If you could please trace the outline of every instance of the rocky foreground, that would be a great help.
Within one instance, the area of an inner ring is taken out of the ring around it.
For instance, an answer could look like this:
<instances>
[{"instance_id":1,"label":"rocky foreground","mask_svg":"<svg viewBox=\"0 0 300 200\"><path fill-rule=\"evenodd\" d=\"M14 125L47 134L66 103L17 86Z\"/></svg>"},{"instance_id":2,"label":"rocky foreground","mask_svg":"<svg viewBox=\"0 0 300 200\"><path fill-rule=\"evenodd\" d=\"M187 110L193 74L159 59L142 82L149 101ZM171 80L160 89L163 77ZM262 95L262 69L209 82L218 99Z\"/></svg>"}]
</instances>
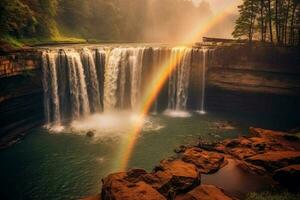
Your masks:
<instances>
[{"instance_id":1,"label":"rocky foreground","mask_svg":"<svg viewBox=\"0 0 300 200\"><path fill-rule=\"evenodd\" d=\"M93 200L99 199L104 200L201 200L228 200L236 198L229 195L222 189L212 185L207 185L201 184L201 174L211 174L216 172L228 164L229 161L234 160L237 166L241 169L254 174L272 177L274 181L292 191L300 191L300 141L297 136L285 133L255 128L250 128L250 136L233 139L228 139L220 142L212 143L206 143L199 141L198 145L190 147L183 146L176 151L177 155L176 158L161 161L160 164L149 173L142 169L133 169L127 172L124 172L112 174L102 180L103 184L101 194L95 197L87 198Z\"/></svg>"}]
</instances>

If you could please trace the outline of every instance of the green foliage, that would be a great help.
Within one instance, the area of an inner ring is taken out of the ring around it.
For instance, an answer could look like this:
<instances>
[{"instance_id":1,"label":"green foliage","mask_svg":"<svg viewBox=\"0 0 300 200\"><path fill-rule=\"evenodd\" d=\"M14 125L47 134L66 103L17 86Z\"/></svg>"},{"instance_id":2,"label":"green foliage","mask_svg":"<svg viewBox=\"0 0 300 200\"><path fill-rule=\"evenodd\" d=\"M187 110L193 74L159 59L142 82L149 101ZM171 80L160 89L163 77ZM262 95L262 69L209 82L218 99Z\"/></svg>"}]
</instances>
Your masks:
<instances>
[{"instance_id":1,"label":"green foliage","mask_svg":"<svg viewBox=\"0 0 300 200\"><path fill-rule=\"evenodd\" d=\"M243 0L243 4L239 7L239 11L240 15L236 22L235 29L232 34L235 38L247 38L251 42L253 38L257 40L259 39L263 42L269 41L269 42L278 44L279 45L300 45L300 4L299 0Z\"/></svg>"},{"instance_id":2,"label":"green foliage","mask_svg":"<svg viewBox=\"0 0 300 200\"><path fill-rule=\"evenodd\" d=\"M239 9L240 17L237 19L235 29L233 33L233 36L236 38L240 38L245 36L250 40L252 40L253 31L254 27L254 20L256 16L256 13L258 9L256 0L246 0L248 1L244 1L244 3L238 7Z\"/></svg>"},{"instance_id":3,"label":"green foliage","mask_svg":"<svg viewBox=\"0 0 300 200\"><path fill-rule=\"evenodd\" d=\"M261 193L250 193L246 198L246 200L296 200L300 199L300 195L298 194L293 194L288 192L276 193L268 192L265 192Z\"/></svg>"},{"instance_id":4,"label":"green foliage","mask_svg":"<svg viewBox=\"0 0 300 200\"><path fill-rule=\"evenodd\" d=\"M186 34L186 30L193 27L193 25L198 26L203 19L211 14L209 4L202 2L197 8L191 1L181 0L0 0L0 7L1 11L0 18L0 36L2 41L15 44L21 43L25 44L38 44L44 41L49 42L54 42L68 40L77 41L73 38L85 38L89 41L107 41L116 42L125 41L129 42L150 41L158 41L162 42L168 39L176 39ZM5 40L4 36L8 36Z\"/></svg>"},{"instance_id":5,"label":"green foliage","mask_svg":"<svg viewBox=\"0 0 300 200\"><path fill-rule=\"evenodd\" d=\"M14 37L7 35L3 35L2 38L2 42L6 43L11 45L12 48L19 48L23 46L23 43L22 43L17 39Z\"/></svg>"},{"instance_id":6,"label":"green foliage","mask_svg":"<svg viewBox=\"0 0 300 200\"><path fill-rule=\"evenodd\" d=\"M0 8L1 12L0 17L0 33L1 35L5 35L7 34L16 37L22 37L27 36L32 33L34 32L34 28L37 22L33 12L30 9L28 5L24 4L19 0L1 0L0 3Z\"/></svg>"}]
</instances>

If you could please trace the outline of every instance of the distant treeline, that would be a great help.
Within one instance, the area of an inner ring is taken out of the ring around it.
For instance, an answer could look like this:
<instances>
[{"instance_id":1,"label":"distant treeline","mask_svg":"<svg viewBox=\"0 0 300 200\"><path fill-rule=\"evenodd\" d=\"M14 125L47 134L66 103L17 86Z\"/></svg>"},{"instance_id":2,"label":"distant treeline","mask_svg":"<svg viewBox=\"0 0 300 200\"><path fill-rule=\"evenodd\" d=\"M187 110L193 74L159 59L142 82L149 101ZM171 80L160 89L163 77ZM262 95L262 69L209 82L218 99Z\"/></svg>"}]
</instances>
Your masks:
<instances>
[{"instance_id":1,"label":"distant treeline","mask_svg":"<svg viewBox=\"0 0 300 200\"><path fill-rule=\"evenodd\" d=\"M232 35L236 38L244 38L248 39L250 43L254 40L259 40L264 43L267 42L272 44L281 45L297 46L300 45L300 0L243 0L243 4L239 6L239 11L240 15L236 23L235 29Z\"/></svg>"},{"instance_id":2,"label":"distant treeline","mask_svg":"<svg viewBox=\"0 0 300 200\"><path fill-rule=\"evenodd\" d=\"M211 14L208 2L203 2L197 7L189 0L0 0L0 35L18 38L50 38L62 36L71 37L76 37L88 39L132 41L153 40L161 40L174 37L179 38L182 34L186 34L186 29L198 22Z\"/></svg>"}]
</instances>

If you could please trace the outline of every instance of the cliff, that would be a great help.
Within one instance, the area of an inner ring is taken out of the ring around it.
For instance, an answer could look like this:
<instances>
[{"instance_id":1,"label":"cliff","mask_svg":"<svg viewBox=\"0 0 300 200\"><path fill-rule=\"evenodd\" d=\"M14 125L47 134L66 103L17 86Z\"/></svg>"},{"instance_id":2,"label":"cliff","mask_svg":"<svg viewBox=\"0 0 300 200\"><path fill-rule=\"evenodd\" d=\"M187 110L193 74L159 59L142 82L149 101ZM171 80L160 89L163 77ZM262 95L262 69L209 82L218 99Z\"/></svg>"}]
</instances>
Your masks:
<instances>
[{"instance_id":1,"label":"cliff","mask_svg":"<svg viewBox=\"0 0 300 200\"><path fill-rule=\"evenodd\" d=\"M12 144L25 134L33 127L40 125L43 119L43 103L42 94L41 73L40 66L41 68L40 54L35 50L28 49L3 55L0 56L0 130L0 148L6 147Z\"/></svg>"}]
</instances>

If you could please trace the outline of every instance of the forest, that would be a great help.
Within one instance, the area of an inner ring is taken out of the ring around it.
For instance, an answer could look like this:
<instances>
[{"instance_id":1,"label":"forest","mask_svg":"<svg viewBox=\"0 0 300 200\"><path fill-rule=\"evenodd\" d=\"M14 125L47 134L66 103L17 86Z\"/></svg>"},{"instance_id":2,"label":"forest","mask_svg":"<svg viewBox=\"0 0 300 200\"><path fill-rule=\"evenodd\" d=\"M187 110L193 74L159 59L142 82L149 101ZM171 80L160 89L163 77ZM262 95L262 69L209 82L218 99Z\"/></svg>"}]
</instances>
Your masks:
<instances>
[{"instance_id":1,"label":"forest","mask_svg":"<svg viewBox=\"0 0 300 200\"><path fill-rule=\"evenodd\" d=\"M212 14L208 3L204 1L196 7L191 1L181 0L91 0L1 0L0 5L1 12L0 21L0 35L2 39L9 42L26 41L34 42L36 40L59 40L69 38L82 38L89 41L95 40L98 41L138 42L142 41L155 42L163 42L178 41L185 34L188 27L194 26Z\"/></svg>"},{"instance_id":2,"label":"forest","mask_svg":"<svg viewBox=\"0 0 300 200\"><path fill-rule=\"evenodd\" d=\"M246 38L250 43L254 40L260 41L264 43L268 43L275 44L281 46L298 46L300 43L300 13L299 0L244 0L242 5L239 6L239 11L240 15L236 22L235 31L234 29L233 36L236 38Z\"/></svg>"}]
</instances>

